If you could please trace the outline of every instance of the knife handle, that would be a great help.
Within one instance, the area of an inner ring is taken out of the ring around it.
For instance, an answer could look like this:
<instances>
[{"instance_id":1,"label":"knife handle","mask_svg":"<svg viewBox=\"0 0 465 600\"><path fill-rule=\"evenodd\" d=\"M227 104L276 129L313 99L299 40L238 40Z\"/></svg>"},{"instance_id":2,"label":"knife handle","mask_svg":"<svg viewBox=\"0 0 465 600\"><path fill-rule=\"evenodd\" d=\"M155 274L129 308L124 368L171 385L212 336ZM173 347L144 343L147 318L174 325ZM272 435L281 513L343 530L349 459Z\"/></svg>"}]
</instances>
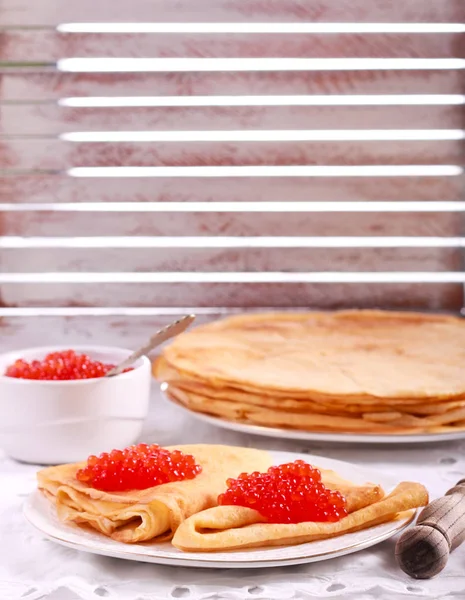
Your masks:
<instances>
[{"instance_id":1,"label":"knife handle","mask_svg":"<svg viewBox=\"0 0 465 600\"><path fill-rule=\"evenodd\" d=\"M418 579L427 579L433 577L443 570L447 563L450 552L459 546L465 539L465 478L459 482L443 496L433 501L424 508L418 517L416 526L405 531L397 542L395 554L400 568L409 575Z\"/></svg>"}]
</instances>

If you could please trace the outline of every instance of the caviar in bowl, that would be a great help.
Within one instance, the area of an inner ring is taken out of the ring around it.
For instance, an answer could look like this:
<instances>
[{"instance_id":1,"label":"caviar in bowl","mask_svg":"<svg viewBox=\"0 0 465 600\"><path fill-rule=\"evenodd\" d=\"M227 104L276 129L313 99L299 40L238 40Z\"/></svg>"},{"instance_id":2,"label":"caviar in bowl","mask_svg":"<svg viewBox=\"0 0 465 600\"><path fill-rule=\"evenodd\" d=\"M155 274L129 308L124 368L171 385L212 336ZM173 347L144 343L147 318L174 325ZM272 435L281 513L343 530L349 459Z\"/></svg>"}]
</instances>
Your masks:
<instances>
[{"instance_id":1,"label":"caviar in bowl","mask_svg":"<svg viewBox=\"0 0 465 600\"><path fill-rule=\"evenodd\" d=\"M0 446L10 457L26 462L41 464L57 464L67 462L77 462L90 454L98 454L109 447L125 447L134 443L140 434L149 409L151 375L151 363L145 356L135 362L130 370L114 377L102 377L110 366L120 362L129 356L130 350L112 347L91 346L59 347L54 346L21 350L0 355Z\"/></svg>"}]
</instances>

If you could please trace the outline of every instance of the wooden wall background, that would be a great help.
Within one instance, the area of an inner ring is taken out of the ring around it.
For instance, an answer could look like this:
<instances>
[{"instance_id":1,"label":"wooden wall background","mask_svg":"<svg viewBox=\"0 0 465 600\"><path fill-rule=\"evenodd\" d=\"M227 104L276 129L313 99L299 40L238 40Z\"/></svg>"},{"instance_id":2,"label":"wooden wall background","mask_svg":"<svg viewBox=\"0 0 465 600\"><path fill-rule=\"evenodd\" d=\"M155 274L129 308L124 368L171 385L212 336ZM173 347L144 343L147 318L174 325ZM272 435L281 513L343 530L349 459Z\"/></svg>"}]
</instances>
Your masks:
<instances>
[{"instance_id":1,"label":"wooden wall background","mask_svg":"<svg viewBox=\"0 0 465 600\"><path fill-rule=\"evenodd\" d=\"M401 3L370 0L131 0L63 2L56 0L3 0L0 4L0 347L43 343L76 343L90 339L132 346L172 315L194 310L205 320L229 311L265 307L350 307L373 306L459 311L463 304L464 189L465 7L463 0L405 0Z\"/></svg>"}]
</instances>

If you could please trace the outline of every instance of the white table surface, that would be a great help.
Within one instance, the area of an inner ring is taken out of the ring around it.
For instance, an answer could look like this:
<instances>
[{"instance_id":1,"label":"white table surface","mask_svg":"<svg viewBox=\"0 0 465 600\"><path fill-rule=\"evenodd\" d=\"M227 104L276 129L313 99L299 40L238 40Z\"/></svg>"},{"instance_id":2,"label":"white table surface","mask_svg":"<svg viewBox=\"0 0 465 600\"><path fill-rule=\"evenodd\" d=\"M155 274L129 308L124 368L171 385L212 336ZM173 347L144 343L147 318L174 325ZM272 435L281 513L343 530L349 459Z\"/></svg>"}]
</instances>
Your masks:
<instances>
[{"instance_id":1,"label":"white table surface","mask_svg":"<svg viewBox=\"0 0 465 600\"><path fill-rule=\"evenodd\" d=\"M318 598L365 600L392 600L398 598L416 598L442 600L465 598L465 545L452 554L446 570L434 580L417 581L408 577L397 568L394 558L395 540L390 540L370 549L349 556L314 564L281 568L248 570L210 570L167 567L100 557L61 547L45 539L24 521L21 510L24 499L35 487L36 466L17 463L0 454L0 600L99 600L104 597L113 600L157 600L179 598L190 600L290 600ZM238 444L273 449L312 453L379 468L396 474L399 479L418 480L427 486L432 498L441 495L465 475L465 441L430 445L358 446L284 441L229 432L196 421L176 408L169 406L154 392L152 410L145 429L144 441L158 443L162 445L199 442Z\"/></svg>"}]
</instances>

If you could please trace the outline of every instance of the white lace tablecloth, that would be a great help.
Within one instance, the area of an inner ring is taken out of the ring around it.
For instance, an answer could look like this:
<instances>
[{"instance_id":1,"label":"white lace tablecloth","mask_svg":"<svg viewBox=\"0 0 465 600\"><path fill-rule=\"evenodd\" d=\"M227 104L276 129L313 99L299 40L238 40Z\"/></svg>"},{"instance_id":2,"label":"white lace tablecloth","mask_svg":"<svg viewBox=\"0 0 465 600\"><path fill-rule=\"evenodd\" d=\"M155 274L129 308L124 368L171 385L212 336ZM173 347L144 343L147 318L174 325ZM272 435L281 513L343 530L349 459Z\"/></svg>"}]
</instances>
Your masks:
<instances>
[{"instance_id":1,"label":"white lace tablecloth","mask_svg":"<svg viewBox=\"0 0 465 600\"><path fill-rule=\"evenodd\" d=\"M1 495L0 499L0 600L98 600L105 598L112 600L159 600L181 598L187 600L289 600L321 598L364 600L391 600L399 598L446 600L465 597L465 545L453 553L446 570L435 579L418 582L408 577L397 568L394 558L395 540L390 540L367 550L337 559L306 565L281 568L242 570L211 570L160 566L95 556L62 547L45 539L25 522L21 513L23 500L34 488L37 467L16 463L0 454ZM430 445L358 446L283 441L237 434L199 423L155 396L152 412L146 426L145 441L164 445L195 442L226 443L319 454L393 472L401 479L419 480L427 486L432 498L441 495L465 475L465 441Z\"/></svg>"}]
</instances>

